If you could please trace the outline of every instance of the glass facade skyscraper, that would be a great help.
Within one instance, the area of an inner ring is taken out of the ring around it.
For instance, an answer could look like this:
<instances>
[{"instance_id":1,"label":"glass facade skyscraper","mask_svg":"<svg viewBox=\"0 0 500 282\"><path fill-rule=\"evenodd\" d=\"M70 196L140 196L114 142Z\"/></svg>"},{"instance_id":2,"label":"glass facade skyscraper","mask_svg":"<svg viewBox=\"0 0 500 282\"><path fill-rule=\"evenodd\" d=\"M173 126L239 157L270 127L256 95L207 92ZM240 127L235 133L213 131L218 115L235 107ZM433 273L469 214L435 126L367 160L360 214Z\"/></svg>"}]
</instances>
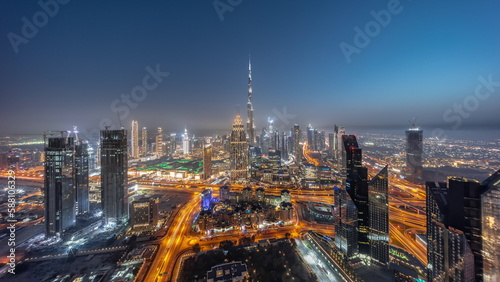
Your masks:
<instances>
[{"instance_id":1,"label":"glass facade skyscraper","mask_svg":"<svg viewBox=\"0 0 500 282\"><path fill-rule=\"evenodd\" d=\"M335 238L335 244L338 249L341 250L344 256L349 259L358 255L358 211L351 197L346 190L335 186L334 191L334 216Z\"/></svg>"},{"instance_id":2,"label":"glass facade skyscraper","mask_svg":"<svg viewBox=\"0 0 500 282\"><path fill-rule=\"evenodd\" d=\"M307 136L308 148L309 150L313 150L315 149L314 134L314 130L311 125L310 123L307 128Z\"/></svg>"},{"instance_id":3,"label":"glass facade skyscraper","mask_svg":"<svg viewBox=\"0 0 500 282\"><path fill-rule=\"evenodd\" d=\"M75 165L76 187L77 214L82 214L90 211L89 202L89 162L88 143L81 141L77 141L75 148Z\"/></svg>"},{"instance_id":4,"label":"glass facade skyscraper","mask_svg":"<svg viewBox=\"0 0 500 282\"><path fill-rule=\"evenodd\" d=\"M483 189L478 181L455 177L448 178L448 182L448 226L452 227L463 232L474 255L475 281L482 281L483 265L482 253L481 222L481 194Z\"/></svg>"},{"instance_id":5,"label":"glass facade skyscraper","mask_svg":"<svg viewBox=\"0 0 500 282\"><path fill-rule=\"evenodd\" d=\"M498 171L480 184L484 188L481 198L481 215L482 221L481 225L482 229L482 237L483 270L483 281L500 281L500 171Z\"/></svg>"},{"instance_id":6,"label":"glass facade skyscraper","mask_svg":"<svg viewBox=\"0 0 500 282\"><path fill-rule=\"evenodd\" d=\"M445 183L441 183L427 182L426 187L426 214L427 234L427 258L428 262L427 277L427 281L474 281L475 276L474 265L474 256L466 237L463 231L449 226L449 219L453 217L453 212L449 210L449 201L448 194L449 190Z\"/></svg>"},{"instance_id":7,"label":"glass facade skyscraper","mask_svg":"<svg viewBox=\"0 0 500 282\"><path fill-rule=\"evenodd\" d=\"M346 190L356 206L358 213L358 242L360 254L369 255L370 249L368 236L369 228L369 216L368 193L368 183L367 179L368 175L367 168L362 166L362 150L358 145L356 136L352 135L343 135L344 151L345 170L346 176Z\"/></svg>"},{"instance_id":8,"label":"glass facade skyscraper","mask_svg":"<svg viewBox=\"0 0 500 282\"><path fill-rule=\"evenodd\" d=\"M342 136L345 135L345 127L341 127L343 126L334 129L338 129L337 138L338 143L337 146L337 162L339 165L343 165L344 162L343 157L344 157L343 150L343 141ZM343 173L342 171L341 173Z\"/></svg>"},{"instance_id":9,"label":"glass facade skyscraper","mask_svg":"<svg viewBox=\"0 0 500 282\"><path fill-rule=\"evenodd\" d=\"M126 130L110 130L106 129L101 131L101 187L102 191L101 198L104 214L106 222L118 222L127 218L128 214L127 165L128 165L127 156L127 134Z\"/></svg>"},{"instance_id":10,"label":"glass facade skyscraper","mask_svg":"<svg viewBox=\"0 0 500 282\"><path fill-rule=\"evenodd\" d=\"M417 182L417 183L422 181L422 164L423 142L423 132L419 127L414 126L406 131L406 162L407 174L406 178L412 182Z\"/></svg>"},{"instance_id":11,"label":"glass facade skyscraper","mask_svg":"<svg viewBox=\"0 0 500 282\"><path fill-rule=\"evenodd\" d=\"M464 178L452 177L448 178L448 186L443 182L436 186L433 182L427 183L427 220L429 275L430 280L438 277L449 277L452 272L445 270L455 266L449 264L456 252L464 251L464 259L468 259L468 249L471 249L472 261L467 260L466 264L462 267L466 277L471 271L474 275L473 281L497 281L500 277L500 248L497 244L500 240L500 231L497 224L500 220L500 171L497 172L481 183L475 180L469 180ZM451 240L455 237L451 237L450 233L461 233L465 239L465 249L454 249L461 245ZM437 215L435 204L442 205L438 208L441 214ZM455 245L441 246L447 241ZM449 239L439 239L445 235ZM455 272L455 278L460 277Z\"/></svg>"},{"instance_id":12,"label":"glass facade skyscraper","mask_svg":"<svg viewBox=\"0 0 500 282\"><path fill-rule=\"evenodd\" d=\"M386 166L369 182L368 191L369 213L369 233L370 255L373 260L381 264L386 265L389 263L389 216L388 193L388 166Z\"/></svg>"},{"instance_id":13,"label":"glass facade skyscraper","mask_svg":"<svg viewBox=\"0 0 500 282\"><path fill-rule=\"evenodd\" d=\"M300 143L301 136L301 132L299 126L300 125L295 124L293 128L293 150L295 158L296 163L299 164L301 163L302 157L302 149Z\"/></svg>"},{"instance_id":14,"label":"glass facade skyscraper","mask_svg":"<svg viewBox=\"0 0 500 282\"><path fill-rule=\"evenodd\" d=\"M45 216L46 236L51 237L63 232L68 228L74 226L76 221L75 200L75 150L74 139L71 137L55 137L46 139L45 150L45 164L44 168L45 172L44 184L45 204Z\"/></svg>"}]
</instances>

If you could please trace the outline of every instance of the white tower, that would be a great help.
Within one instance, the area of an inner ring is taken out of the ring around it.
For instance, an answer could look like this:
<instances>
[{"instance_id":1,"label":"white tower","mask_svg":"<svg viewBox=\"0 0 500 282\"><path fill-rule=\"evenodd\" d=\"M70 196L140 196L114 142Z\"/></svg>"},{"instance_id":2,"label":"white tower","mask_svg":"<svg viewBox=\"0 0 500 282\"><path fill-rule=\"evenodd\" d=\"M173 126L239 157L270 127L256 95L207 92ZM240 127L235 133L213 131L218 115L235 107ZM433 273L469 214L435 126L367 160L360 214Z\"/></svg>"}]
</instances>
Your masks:
<instances>
[{"instance_id":1,"label":"white tower","mask_svg":"<svg viewBox=\"0 0 500 282\"><path fill-rule=\"evenodd\" d=\"M138 122L134 120L132 122L132 128L131 132L132 138L131 143L132 141L131 152L131 157L134 158L138 158L139 156L139 137Z\"/></svg>"},{"instance_id":2,"label":"white tower","mask_svg":"<svg viewBox=\"0 0 500 282\"><path fill-rule=\"evenodd\" d=\"M190 150L189 137L188 132L186 127L185 130L183 138L183 151L184 155L188 155L190 153L189 148Z\"/></svg>"},{"instance_id":3,"label":"white tower","mask_svg":"<svg viewBox=\"0 0 500 282\"><path fill-rule=\"evenodd\" d=\"M249 59L249 63L248 84L248 90L247 111L247 135L249 142L250 145L254 146L256 141L255 136L254 112L252 97L252 80L251 69L251 65L250 56Z\"/></svg>"}]
</instances>

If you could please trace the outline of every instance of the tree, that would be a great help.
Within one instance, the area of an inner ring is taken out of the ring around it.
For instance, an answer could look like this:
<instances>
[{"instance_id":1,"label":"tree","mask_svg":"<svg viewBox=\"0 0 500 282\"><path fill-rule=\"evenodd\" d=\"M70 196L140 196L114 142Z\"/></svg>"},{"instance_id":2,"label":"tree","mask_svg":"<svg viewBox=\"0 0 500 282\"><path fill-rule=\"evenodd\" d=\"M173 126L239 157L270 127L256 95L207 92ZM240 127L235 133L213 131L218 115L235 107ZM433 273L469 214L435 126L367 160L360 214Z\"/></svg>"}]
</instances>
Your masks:
<instances>
[{"instance_id":1,"label":"tree","mask_svg":"<svg viewBox=\"0 0 500 282\"><path fill-rule=\"evenodd\" d=\"M196 253L194 254L198 254L201 250L201 247L199 243L197 243L193 245L192 248L192 250Z\"/></svg>"},{"instance_id":2,"label":"tree","mask_svg":"<svg viewBox=\"0 0 500 282\"><path fill-rule=\"evenodd\" d=\"M130 245L136 242L137 238L137 234L136 236L135 234L131 236L128 241L128 245L129 243Z\"/></svg>"},{"instance_id":3,"label":"tree","mask_svg":"<svg viewBox=\"0 0 500 282\"><path fill-rule=\"evenodd\" d=\"M219 248L226 250L228 250L234 246L233 242L229 240L224 240L226 241L222 241L220 242L220 246Z\"/></svg>"}]
</instances>

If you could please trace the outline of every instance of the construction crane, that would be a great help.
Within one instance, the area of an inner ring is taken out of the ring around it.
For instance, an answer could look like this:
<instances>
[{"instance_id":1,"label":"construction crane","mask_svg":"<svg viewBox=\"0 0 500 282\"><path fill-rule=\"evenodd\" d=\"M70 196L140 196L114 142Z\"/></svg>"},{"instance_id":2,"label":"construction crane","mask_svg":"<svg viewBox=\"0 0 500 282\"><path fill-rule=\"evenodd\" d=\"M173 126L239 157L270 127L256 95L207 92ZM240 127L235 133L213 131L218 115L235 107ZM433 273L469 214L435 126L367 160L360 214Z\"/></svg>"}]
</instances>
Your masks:
<instances>
[{"instance_id":1,"label":"construction crane","mask_svg":"<svg viewBox=\"0 0 500 282\"><path fill-rule=\"evenodd\" d=\"M66 142L68 142L72 132L73 134L74 132L75 139L75 143L79 143L78 133L77 128L77 126L73 126L73 131L67 131L68 134L66 138Z\"/></svg>"},{"instance_id":2,"label":"construction crane","mask_svg":"<svg viewBox=\"0 0 500 282\"><path fill-rule=\"evenodd\" d=\"M60 137L66 137L66 142L69 142L69 139L73 133L75 138L76 143L80 143L80 139L78 133L77 126L73 126L73 130L52 130L46 131L42 134L15 134L15 136L43 136L44 142L46 142L48 136L49 137L57 135L55 134L60 134ZM84 142L88 143L88 139Z\"/></svg>"}]
</instances>

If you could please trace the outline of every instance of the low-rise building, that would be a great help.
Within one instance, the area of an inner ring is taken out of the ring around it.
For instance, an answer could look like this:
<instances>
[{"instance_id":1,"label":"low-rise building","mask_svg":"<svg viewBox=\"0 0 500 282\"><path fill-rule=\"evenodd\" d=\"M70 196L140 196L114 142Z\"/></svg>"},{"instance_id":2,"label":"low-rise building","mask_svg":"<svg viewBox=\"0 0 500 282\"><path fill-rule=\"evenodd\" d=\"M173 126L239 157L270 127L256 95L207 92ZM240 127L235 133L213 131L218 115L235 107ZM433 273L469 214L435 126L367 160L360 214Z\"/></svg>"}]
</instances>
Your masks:
<instances>
[{"instance_id":1,"label":"low-rise building","mask_svg":"<svg viewBox=\"0 0 500 282\"><path fill-rule=\"evenodd\" d=\"M208 271L206 275L207 277L207 282L220 282L231 281L235 282L240 281L248 281L249 276L246 264L236 261L238 262L233 262L221 264L212 267L210 271Z\"/></svg>"}]
</instances>

